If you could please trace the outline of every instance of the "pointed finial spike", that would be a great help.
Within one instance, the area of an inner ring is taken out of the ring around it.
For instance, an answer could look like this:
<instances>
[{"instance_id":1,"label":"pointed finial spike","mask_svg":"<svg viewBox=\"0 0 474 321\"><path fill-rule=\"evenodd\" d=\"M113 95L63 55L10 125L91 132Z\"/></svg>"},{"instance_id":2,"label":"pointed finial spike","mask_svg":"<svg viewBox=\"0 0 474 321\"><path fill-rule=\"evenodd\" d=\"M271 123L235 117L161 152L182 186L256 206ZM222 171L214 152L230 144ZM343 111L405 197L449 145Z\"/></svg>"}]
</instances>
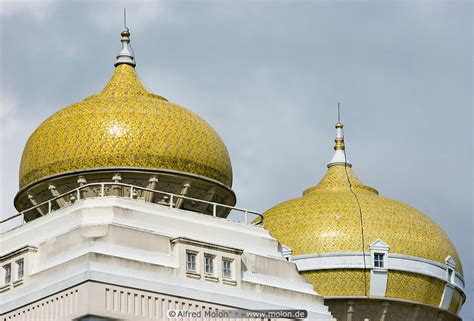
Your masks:
<instances>
[{"instance_id":1,"label":"pointed finial spike","mask_svg":"<svg viewBox=\"0 0 474 321\"><path fill-rule=\"evenodd\" d=\"M126 8L124 8L124 29L127 31L129 31L129 28L127 27L126 14Z\"/></svg>"},{"instance_id":2,"label":"pointed finial spike","mask_svg":"<svg viewBox=\"0 0 474 321\"><path fill-rule=\"evenodd\" d=\"M336 165L346 165L350 167L352 165L348 163L346 158L344 138L343 129L343 125L340 121L340 104L338 101L338 120L335 126L336 130L336 134L335 145L334 147L335 153L333 157L327 166L330 167Z\"/></svg>"},{"instance_id":3,"label":"pointed finial spike","mask_svg":"<svg viewBox=\"0 0 474 321\"><path fill-rule=\"evenodd\" d=\"M121 64L126 64L130 65L134 67L136 65L133 51L130 45L129 46L130 40L130 33L126 23L126 8L124 8L124 28L125 30L121 32L121 36L122 48L118 55L117 54L117 59L114 65L117 66Z\"/></svg>"},{"instance_id":4,"label":"pointed finial spike","mask_svg":"<svg viewBox=\"0 0 474 321\"><path fill-rule=\"evenodd\" d=\"M338 101L338 123L340 123L340 104Z\"/></svg>"}]
</instances>

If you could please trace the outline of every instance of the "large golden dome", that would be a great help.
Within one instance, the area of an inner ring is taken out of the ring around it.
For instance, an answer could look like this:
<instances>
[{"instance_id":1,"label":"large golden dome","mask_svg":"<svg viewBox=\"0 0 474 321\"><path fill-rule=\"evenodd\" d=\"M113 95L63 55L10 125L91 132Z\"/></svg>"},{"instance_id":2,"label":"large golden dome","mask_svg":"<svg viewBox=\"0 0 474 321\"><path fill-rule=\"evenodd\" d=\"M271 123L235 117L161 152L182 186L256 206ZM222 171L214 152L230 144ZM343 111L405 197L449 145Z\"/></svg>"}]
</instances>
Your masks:
<instances>
[{"instance_id":1,"label":"large golden dome","mask_svg":"<svg viewBox=\"0 0 474 321\"><path fill-rule=\"evenodd\" d=\"M87 98L83 101L58 111L40 125L30 137L23 152L20 168L20 188L36 181L61 174L78 172L88 169L113 168L133 168L162 169L196 175L215 180L229 187L232 185L232 170L228 152L222 140L209 124L192 112L168 101L164 98L148 92L138 79L133 66L129 64L118 64L113 77L101 93Z\"/></svg>"}]
</instances>

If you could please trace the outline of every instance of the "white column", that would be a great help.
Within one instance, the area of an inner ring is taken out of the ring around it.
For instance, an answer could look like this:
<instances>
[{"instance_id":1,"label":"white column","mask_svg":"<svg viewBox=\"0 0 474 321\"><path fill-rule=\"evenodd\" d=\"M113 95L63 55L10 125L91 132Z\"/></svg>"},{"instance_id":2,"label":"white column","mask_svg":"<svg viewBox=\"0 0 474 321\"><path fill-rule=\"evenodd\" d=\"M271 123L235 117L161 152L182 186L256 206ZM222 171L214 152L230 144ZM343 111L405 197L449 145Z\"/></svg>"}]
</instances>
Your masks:
<instances>
[{"instance_id":1,"label":"white column","mask_svg":"<svg viewBox=\"0 0 474 321\"><path fill-rule=\"evenodd\" d=\"M389 268L388 255L389 247L386 243L379 239L374 242L370 245L370 250L371 254L370 256L371 262L367 265L371 267L370 278L370 296L377 297L385 297L388 277L388 266ZM378 255L379 260L381 257L381 266L375 266L375 260Z\"/></svg>"}]
</instances>

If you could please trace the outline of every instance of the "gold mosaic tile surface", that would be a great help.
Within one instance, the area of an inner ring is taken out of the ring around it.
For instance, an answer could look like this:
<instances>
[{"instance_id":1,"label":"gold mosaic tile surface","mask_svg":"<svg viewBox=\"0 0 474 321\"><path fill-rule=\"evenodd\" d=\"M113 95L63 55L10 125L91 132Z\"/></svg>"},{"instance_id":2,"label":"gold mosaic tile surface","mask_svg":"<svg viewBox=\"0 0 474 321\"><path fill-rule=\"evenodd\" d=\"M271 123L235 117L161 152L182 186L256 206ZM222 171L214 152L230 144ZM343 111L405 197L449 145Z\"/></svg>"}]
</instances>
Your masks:
<instances>
[{"instance_id":1,"label":"gold mosaic tile surface","mask_svg":"<svg viewBox=\"0 0 474 321\"><path fill-rule=\"evenodd\" d=\"M356 199L350 191L344 167L336 165L329 168L326 175L319 184L306 190L303 197L287 201L272 208L264 213L266 227L276 239L293 250L293 255L339 252L360 252L362 248L362 237L360 217ZM456 250L446 235L438 225L426 215L405 204L379 196L376 190L366 186L356 177L351 168L347 168L349 178L359 199L363 214L365 251L370 252L370 244L380 238L390 246L390 253L397 253L415 256L445 263L445 259L449 254L454 258L458 271L462 272L461 264ZM394 274L389 280L391 285L390 296L427 303L436 301L444 287L444 282L414 274L402 275ZM331 270L312 271L303 273L321 294L327 296L360 295L362 287L360 283L362 273L343 269L338 272ZM411 285L404 283L415 280Z\"/></svg>"},{"instance_id":2,"label":"gold mosaic tile surface","mask_svg":"<svg viewBox=\"0 0 474 321\"><path fill-rule=\"evenodd\" d=\"M77 170L108 167L130 167L167 169L200 175L219 181L230 187L232 183L232 171L230 159L226 147L217 133L201 118L187 109L169 102L162 97L149 93L138 79L133 67L125 64L117 65L114 76L101 93L87 98L83 101L58 111L40 125L29 139L23 153L20 168L20 187L48 176Z\"/></svg>"},{"instance_id":3,"label":"gold mosaic tile surface","mask_svg":"<svg viewBox=\"0 0 474 321\"><path fill-rule=\"evenodd\" d=\"M299 198L287 201L272 208L264 213L266 228L283 244L292 248L294 255L347 251L362 251L362 237L360 217L356 199L350 191L345 172L344 166L331 166L326 175L318 185L305 191L304 196ZM444 263L446 258L449 254L454 258L458 271L462 271L460 260L454 247L446 235L438 225L426 215L405 204L379 196L374 189L364 186L355 176L351 168L347 168L350 179L355 182L353 190L357 193L363 214L365 251L370 251L369 245L380 238L389 245L391 253L400 253L429 259Z\"/></svg>"},{"instance_id":4,"label":"gold mosaic tile surface","mask_svg":"<svg viewBox=\"0 0 474 321\"><path fill-rule=\"evenodd\" d=\"M336 166L338 165L330 167L321 181L316 185L307 189L303 193L303 195L309 195L313 192L322 192L326 191L331 192L345 192L349 191L349 180L353 190L357 193L365 193L378 194L377 190L371 187L367 186L356 176L351 167L344 168L344 166Z\"/></svg>"},{"instance_id":5,"label":"gold mosaic tile surface","mask_svg":"<svg viewBox=\"0 0 474 321\"><path fill-rule=\"evenodd\" d=\"M317 293L323 296L365 296L370 290L370 271L365 271L365 279L364 276L364 271L359 269L335 269L332 270L306 271L301 273L307 280L313 284Z\"/></svg>"},{"instance_id":6,"label":"gold mosaic tile surface","mask_svg":"<svg viewBox=\"0 0 474 321\"><path fill-rule=\"evenodd\" d=\"M390 271L388 275L387 288L386 296L392 298L398 298L422 303L434 306L439 306L444 289L445 283L443 281L426 276L408 272L396 271Z\"/></svg>"}]
</instances>

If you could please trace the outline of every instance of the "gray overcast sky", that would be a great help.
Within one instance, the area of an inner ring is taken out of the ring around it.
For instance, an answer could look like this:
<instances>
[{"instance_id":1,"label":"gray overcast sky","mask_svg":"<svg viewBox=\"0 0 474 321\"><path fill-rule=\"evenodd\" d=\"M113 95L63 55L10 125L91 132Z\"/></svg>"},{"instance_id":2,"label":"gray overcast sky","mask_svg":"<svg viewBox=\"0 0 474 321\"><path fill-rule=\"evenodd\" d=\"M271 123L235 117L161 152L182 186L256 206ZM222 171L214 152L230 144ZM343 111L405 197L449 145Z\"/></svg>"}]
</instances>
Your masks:
<instances>
[{"instance_id":1,"label":"gray overcast sky","mask_svg":"<svg viewBox=\"0 0 474 321\"><path fill-rule=\"evenodd\" d=\"M460 252L471 298L464 307L462 315L467 319L474 319L473 301L473 207L472 22L472 3L467 1L432 2L394 1L232 2L228 1L148 2L2 2L0 7L1 61L0 107L1 181L0 206L4 217L15 212L11 202L18 189L18 167L23 147L28 137L38 125L55 111L100 91L112 75L115 56L119 49L123 6L127 7L132 43L137 59L137 72L150 90L192 110L208 121L220 134L229 149L234 168L234 186L240 206L263 211L282 201L299 196L305 188L317 183L324 174L332 152L337 101L341 101L348 156L357 174L365 183L378 189L381 195L405 202L428 214L443 227Z\"/></svg>"}]
</instances>

